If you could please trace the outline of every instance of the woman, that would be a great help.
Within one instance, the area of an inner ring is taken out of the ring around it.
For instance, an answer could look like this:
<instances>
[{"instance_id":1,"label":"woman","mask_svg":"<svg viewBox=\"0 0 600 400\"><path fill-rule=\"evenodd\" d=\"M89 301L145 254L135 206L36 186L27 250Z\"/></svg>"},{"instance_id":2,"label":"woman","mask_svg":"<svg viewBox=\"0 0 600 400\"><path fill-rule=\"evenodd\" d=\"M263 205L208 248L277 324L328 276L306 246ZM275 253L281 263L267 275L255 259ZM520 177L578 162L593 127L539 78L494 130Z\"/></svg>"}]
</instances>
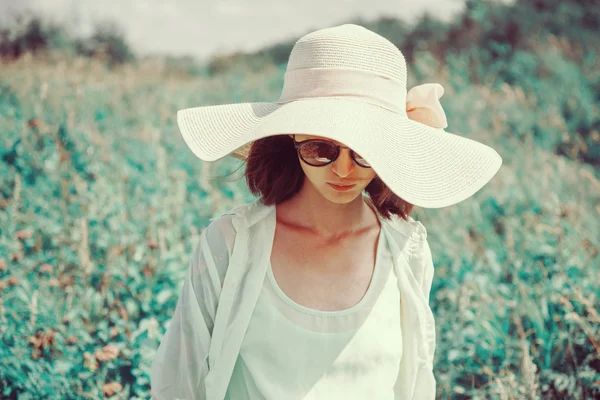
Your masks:
<instances>
[{"instance_id":1,"label":"woman","mask_svg":"<svg viewBox=\"0 0 600 400\"><path fill-rule=\"evenodd\" d=\"M415 399L435 399L434 359L436 326L428 303L434 268L425 227L409 215L414 205L432 209L453 205L473 195L496 174L503 160L488 146L445 131L446 118L439 101L444 89L438 84L425 84L406 91L406 65L401 52L388 40L360 26L348 24L312 32L297 41L290 55L282 95L277 103L249 103L190 108L178 112L178 124L187 146L203 161L215 161L230 154L246 161L246 181L257 200L211 221L195 249L177 308L152 364L152 394L155 399Z\"/></svg>"}]
</instances>

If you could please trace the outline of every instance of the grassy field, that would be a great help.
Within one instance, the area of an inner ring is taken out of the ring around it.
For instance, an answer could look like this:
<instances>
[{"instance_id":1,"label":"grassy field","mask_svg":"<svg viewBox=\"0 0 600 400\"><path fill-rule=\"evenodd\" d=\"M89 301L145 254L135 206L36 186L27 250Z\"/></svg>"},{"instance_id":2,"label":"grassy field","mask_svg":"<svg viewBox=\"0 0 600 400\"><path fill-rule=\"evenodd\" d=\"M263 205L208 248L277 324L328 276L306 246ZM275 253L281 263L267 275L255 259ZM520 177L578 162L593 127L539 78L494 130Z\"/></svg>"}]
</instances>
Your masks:
<instances>
[{"instance_id":1,"label":"grassy field","mask_svg":"<svg viewBox=\"0 0 600 400\"><path fill-rule=\"evenodd\" d=\"M149 398L149 366L178 298L192 248L210 218L238 204L253 200L241 180L225 181L212 178L237 170L239 160L222 160L207 168L185 146L175 125L176 110L192 106L278 99L285 67L269 65L254 73L234 71L213 77L179 75L154 62L108 70L100 62L84 59L49 61L26 57L0 67L0 303L0 397L9 399L74 398ZM435 370L439 399L580 399L600 398L600 183L597 168L550 152L529 134L531 121L542 122L551 131L565 129L569 121L553 111L552 90L561 91L560 76L548 76L546 104L534 93L506 84L494 87L466 82L455 72L467 67L468 59L436 68L424 57L411 65L409 88L417 83L440 82L446 89L442 102L449 119L449 130L479 140L497 149L505 161L497 176L475 196L451 208L436 210L416 209L413 215L427 227L436 270L431 296L439 336ZM427 80L414 82L415 71Z\"/></svg>"}]
</instances>

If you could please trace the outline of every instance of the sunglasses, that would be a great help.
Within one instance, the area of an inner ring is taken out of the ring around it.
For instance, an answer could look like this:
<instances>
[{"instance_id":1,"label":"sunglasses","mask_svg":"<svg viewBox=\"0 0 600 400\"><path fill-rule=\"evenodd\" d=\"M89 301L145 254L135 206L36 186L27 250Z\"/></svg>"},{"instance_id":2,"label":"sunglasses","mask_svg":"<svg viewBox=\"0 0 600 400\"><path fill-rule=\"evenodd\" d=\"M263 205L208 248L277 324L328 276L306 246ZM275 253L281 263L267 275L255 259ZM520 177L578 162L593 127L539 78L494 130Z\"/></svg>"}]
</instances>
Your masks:
<instances>
[{"instance_id":1,"label":"sunglasses","mask_svg":"<svg viewBox=\"0 0 600 400\"><path fill-rule=\"evenodd\" d=\"M294 135L294 145L301 159L306 163L312 166L320 167L330 164L336 160L339 156L341 147L347 149L348 147L341 146L325 140L315 139L311 139L299 142L297 142ZM366 168L371 168L371 165L363 158L352 150L351 151L351 156L354 162L361 167Z\"/></svg>"}]
</instances>

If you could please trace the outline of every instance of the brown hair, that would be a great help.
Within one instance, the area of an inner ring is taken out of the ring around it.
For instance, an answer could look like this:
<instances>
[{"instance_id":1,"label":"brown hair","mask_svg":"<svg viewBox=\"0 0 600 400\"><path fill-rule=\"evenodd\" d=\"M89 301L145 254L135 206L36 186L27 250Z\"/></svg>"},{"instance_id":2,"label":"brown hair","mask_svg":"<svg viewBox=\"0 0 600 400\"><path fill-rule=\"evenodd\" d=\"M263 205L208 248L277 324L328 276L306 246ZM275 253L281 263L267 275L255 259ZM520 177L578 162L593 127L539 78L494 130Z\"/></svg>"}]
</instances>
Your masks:
<instances>
[{"instance_id":1,"label":"brown hair","mask_svg":"<svg viewBox=\"0 0 600 400\"><path fill-rule=\"evenodd\" d=\"M253 195L261 197L264 204L269 205L278 204L287 200L300 191L304 180L304 172L301 167L292 139L287 135L276 135L256 140L252 144L246 163L246 168L244 173L249 189ZM365 188L373 205L384 219L390 219L392 214L397 215L406 221L414 206L393 193L377 175Z\"/></svg>"}]
</instances>

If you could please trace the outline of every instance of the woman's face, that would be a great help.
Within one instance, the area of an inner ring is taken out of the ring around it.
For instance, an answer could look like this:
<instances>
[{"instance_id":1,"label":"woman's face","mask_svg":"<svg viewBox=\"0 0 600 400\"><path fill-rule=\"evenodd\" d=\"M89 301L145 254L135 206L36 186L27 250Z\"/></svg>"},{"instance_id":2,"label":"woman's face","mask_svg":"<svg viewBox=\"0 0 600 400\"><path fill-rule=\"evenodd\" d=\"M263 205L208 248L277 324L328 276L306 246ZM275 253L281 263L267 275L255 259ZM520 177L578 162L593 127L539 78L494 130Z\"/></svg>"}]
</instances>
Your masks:
<instances>
[{"instance_id":1,"label":"woman's face","mask_svg":"<svg viewBox=\"0 0 600 400\"><path fill-rule=\"evenodd\" d=\"M300 164L306 176L308 182L325 198L335 203L346 203L350 202L360 195L365 188L376 175L372 168L364 168L356 164L351 157L350 150L342 148L338 157L335 161L325 166L319 167L312 166L304 162L298 156ZM311 139L320 139L328 141L338 145L346 146L344 144L334 140L313 135L304 135L296 134L295 139L299 142ZM329 184L355 185L348 190L338 191ZM293 138L295 135L288 135Z\"/></svg>"}]
</instances>

